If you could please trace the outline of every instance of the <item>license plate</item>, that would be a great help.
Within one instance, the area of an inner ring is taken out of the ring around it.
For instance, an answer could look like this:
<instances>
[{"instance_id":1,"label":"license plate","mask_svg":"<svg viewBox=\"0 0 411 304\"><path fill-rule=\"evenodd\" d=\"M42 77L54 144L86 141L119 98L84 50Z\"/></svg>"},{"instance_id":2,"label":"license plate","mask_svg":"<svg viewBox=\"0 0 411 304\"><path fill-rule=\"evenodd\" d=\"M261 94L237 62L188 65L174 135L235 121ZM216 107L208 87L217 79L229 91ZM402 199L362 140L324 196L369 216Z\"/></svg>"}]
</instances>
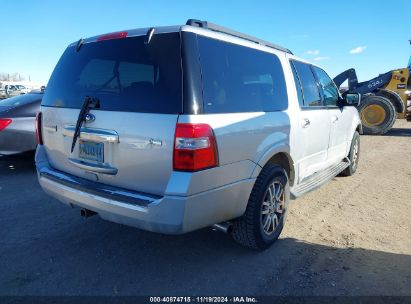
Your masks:
<instances>
[{"instance_id":1,"label":"license plate","mask_svg":"<svg viewBox=\"0 0 411 304\"><path fill-rule=\"evenodd\" d=\"M86 141L79 141L79 157L83 159L95 161L102 163L104 162L104 144L102 143L98 143Z\"/></svg>"}]
</instances>

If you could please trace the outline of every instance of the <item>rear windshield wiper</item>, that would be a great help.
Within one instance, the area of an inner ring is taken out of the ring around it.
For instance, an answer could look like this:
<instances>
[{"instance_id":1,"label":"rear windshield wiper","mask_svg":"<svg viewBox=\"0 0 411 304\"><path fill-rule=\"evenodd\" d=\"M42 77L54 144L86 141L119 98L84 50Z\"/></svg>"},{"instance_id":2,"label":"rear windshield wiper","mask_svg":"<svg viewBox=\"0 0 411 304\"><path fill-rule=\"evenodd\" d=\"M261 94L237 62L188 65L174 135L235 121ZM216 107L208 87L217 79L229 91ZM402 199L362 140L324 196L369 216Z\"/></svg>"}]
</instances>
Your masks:
<instances>
[{"instance_id":1,"label":"rear windshield wiper","mask_svg":"<svg viewBox=\"0 0 411 304\"><path fill-rule=\"evenodd\" d=\"M82 124L85 120L86 116L88 113L90 108L98 108L100 107L100 103L98 98L94 98L87 96L85 98L78 117L74 133L71 149L71 154L73 151L78 137L79 137Z\"/></svg>"}]
</instances>

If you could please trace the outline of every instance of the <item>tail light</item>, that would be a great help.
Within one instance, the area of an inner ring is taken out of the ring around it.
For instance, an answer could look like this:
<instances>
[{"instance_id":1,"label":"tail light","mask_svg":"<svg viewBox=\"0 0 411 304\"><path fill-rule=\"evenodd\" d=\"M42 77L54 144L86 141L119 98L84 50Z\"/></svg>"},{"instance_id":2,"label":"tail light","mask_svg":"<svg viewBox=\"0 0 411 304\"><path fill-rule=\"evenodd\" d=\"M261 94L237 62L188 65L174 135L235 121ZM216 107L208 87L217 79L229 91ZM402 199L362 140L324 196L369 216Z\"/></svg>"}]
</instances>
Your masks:
<instances>
[{"instance_id":1,"label":"tail light","mask_svg":"<svg viewBox=\"0 0 411 304\"><path fill-rule=\"evenodd\" d=\"M10 119L0 119L0 131L1 131L7 127L8 125L12 123L12 120Z\"/></svg>"},{"instance_id":2,"label":"tail light","mask_svg":"<svg viewBox=\"0 0 411 304\"><path fill-rule=\"evenodd\" d=\"M173 164L174 170L181 171L196 171L218 166L218 155L216 142L213 130L208 124L200 124L178 123L176 127L174 147L174 155Z\"/></svg>"},{"instance_id":3,"label":"tail light","mask_svg":"<svg viewBox=\"0 0 411 304\"><path fill-rule=\"evenodd\" d=\"M39 111L36 115L36 136L37 144L42 145L43 145L42 128L42 113L40 112Z\"/></svg>"}]
</instances>

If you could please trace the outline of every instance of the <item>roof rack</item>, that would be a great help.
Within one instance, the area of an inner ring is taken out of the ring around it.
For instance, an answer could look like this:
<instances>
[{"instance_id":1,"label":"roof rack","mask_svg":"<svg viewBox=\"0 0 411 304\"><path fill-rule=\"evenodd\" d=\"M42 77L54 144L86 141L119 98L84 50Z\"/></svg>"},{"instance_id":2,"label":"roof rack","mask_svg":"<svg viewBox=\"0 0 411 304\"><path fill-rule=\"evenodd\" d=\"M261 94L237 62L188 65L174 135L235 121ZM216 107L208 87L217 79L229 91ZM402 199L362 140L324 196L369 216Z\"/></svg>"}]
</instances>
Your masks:
<instances>
[{"instance_id":1,"label":"roof rack","mask_svg":"<svg viewBox=\"0 0 411 304\"><path fill-rule=\"evenodd\" d=\"M186 26L187 25L203 28L222 33L250 41L261 45L292 54L294 54L288 49L269 42L259 39L255 37L251 36L232 30L228 28L205 21L194 19L190 19L186 22Z\"/></svg>"}]
</instances>

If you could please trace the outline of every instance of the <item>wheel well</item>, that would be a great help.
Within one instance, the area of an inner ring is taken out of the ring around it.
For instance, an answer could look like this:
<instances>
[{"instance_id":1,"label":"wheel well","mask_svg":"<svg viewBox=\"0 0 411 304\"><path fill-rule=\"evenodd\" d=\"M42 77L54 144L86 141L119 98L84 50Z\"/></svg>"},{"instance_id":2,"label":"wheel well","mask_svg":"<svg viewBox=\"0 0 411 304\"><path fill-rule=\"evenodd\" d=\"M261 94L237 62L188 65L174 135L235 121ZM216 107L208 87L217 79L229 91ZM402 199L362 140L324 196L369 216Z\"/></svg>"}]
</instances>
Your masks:
<instances>
[{"instance_id":1,"label":"wheel well","mask_svg":"<svg viewBox=\"0 0 411 304\"><path fill-rule=\"evenodd\" d=\"M285 169L289 179L290 185L291 187L294 183L295 173L294 171L293 162L290 156L286 153L281 152L276 154L266 163L273 164L275 164L280 166Z\"/></svg>"}]
</instances>

